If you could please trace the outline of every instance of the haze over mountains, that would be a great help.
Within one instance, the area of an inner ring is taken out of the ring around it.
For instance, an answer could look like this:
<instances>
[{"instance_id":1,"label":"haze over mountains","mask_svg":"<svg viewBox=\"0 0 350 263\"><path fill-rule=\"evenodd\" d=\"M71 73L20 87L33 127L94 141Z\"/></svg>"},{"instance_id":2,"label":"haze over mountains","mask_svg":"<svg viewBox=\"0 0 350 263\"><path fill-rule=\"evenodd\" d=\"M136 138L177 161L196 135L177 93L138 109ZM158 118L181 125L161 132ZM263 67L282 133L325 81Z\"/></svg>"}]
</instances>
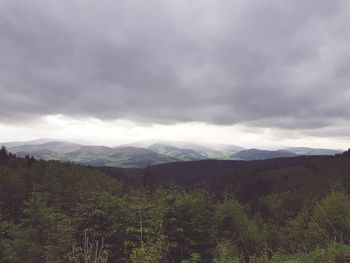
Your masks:
<instances>
[{"instance_id":1,"label":"haze over mountains","mask_svg":"<svg viewBox=\"0 0 350 263\"><path fill-rule=\"evenodd\" d=\"M226 160L258 160L288 157L294 157L300 155L334 155L342 151L327 149L318 149L303 147L296 147L277 150L246 149L242 147L234 145L203 145L184 142L143 142L126 145L122 145L114 147L85 145L52 139L38 139L38 140L23 142L14 142L0 143L7 147L9 151L21 156L29 155L39 159L69 161L86 165L99 166L108 166L128 168L140 168L152 165L175 162L203 160L207 159Z\"/></svg>"}]
</instances>

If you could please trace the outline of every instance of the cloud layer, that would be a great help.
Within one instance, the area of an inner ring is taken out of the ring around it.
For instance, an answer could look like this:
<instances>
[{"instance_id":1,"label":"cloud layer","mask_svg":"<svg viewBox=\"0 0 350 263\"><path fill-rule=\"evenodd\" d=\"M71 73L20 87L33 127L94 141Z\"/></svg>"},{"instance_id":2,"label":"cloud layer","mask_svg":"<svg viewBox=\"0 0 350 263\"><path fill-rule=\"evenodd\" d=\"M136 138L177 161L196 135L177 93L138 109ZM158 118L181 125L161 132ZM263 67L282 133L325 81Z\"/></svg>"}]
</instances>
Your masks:
<instances>
[{"instance_id":1,"label":"cloud layer","mask_svg":"<svg viewBox=\"0 0 350 263\"><path fill-rule=\"evenodd\" d=\"M0 122L16 122L48 115L60 114L72 117L90 117L106 120L124 119L145 123L169 124L193 121L222 125L241 124L263 127L274 127L286 129L303 129L326 128L330 130L350 121L350 29L350 2L345 0L309 0L305 1L285 0L247 0L243 1L185 0L103 0L99 1L85 0L2 0L0 4Z\"/></svg>"}]
</instances>

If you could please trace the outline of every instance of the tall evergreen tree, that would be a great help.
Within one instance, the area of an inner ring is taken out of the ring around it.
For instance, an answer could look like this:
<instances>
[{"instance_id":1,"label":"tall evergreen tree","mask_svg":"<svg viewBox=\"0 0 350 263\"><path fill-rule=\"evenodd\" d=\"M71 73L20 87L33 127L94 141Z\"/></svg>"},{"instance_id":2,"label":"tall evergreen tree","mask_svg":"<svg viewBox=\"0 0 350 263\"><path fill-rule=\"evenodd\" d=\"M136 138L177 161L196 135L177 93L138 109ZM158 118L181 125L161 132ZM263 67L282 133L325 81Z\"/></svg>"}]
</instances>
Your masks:
<instances>
[{"instance_id":1,"label":"tall evergreen tree","mask_svg":"<svg viewBox=\"0 0 350 263\"><path fill-rule=\"evenodd\" d=\"M151 170L151 168L149 164L148 165L144 171L143 174L143 185L146 189L151 190L152 190L155 185L154 176Z\"/></svg>"},{"instance_id":2,"label":"tall evergreen tree","mask_svg":"<svg viewBox=\"0 0 350 263\"><path fill-rule=\"evenodd\" d=\"M5 146L2 146L0 149L0 162L6 162L8 160L9 156L7 150Z\"/></svg>"}]
</instances>

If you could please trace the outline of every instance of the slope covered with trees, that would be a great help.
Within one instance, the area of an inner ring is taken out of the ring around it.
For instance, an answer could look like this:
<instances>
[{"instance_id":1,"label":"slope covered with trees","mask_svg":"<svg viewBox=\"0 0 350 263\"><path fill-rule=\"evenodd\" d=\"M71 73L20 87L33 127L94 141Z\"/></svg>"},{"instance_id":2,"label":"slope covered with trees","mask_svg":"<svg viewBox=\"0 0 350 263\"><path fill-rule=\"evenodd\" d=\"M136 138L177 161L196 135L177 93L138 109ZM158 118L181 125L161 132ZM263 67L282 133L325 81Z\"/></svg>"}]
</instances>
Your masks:
<instances>
[{"instance_id":1,"label":"slope covered with trees","mask_svg":"<svg viewBox=\"0 0 350 263\"><path fill-rule=\"evenodd\" d=\"M179 186L160 185L160 167L148 167L140 179L129 183L131 173L137 171L100 169L53 161L38 161L28 156L19 159L2 148L0 152L0 263L25 262L29 263L54 262L123 262L137 263L178 262L186 263L203 262L334 262L344 262L350 254L350 200L349 195L350 161L347 153L330 161L326 158L318 161L300 158L291 158L297 162L286 166L285 159L252 163L252 173L242 164L247 162L205 164L191 170L198 178L199 170L208 172L202 178L202 184L187 184L186 189ZM320 174L318 179L301 168L311 164L315 174ZM323 175L331 170L322 165L333 166L333 173L328 174L329 180ZM186 171L179 163L176 172ZM216 170L218 174L217 179L210 179ZM287 176L283 172L286 167L291 170ZM233 186L240 181L242 186ZM247 173L238 176L239 171ZM300 167L294 171L290 167ZM241 195L244 188L245 196Z\"/></svg>"},{"instance_id":2,"label":"slope covered with trees","mask_svg":"<svg viewBox=\"0 0 350 263\"><path fill-rule=\"evenodd\" d=\"M210 147L201 145L183 142L161 142L148 145L149 144L138 143L115 147L84 145L62 141L49 139L40 139L35 141L23 142L11 142L0 144L6 146L13 153L20 157L28 155L37 159L50 160L59 160L65 162L71 162L99 167L109 166L110 167L135 168L145 168L148 164L152 165L175 162L201 160L211 159L220 160L257 160L286 157L294 157L300 155L334 155L341 152L336 150L316 149L301 147L287 149L283 150L271 151L255 149L247 149L234 145L210 145Z\"/></svg>"}]
</instances>

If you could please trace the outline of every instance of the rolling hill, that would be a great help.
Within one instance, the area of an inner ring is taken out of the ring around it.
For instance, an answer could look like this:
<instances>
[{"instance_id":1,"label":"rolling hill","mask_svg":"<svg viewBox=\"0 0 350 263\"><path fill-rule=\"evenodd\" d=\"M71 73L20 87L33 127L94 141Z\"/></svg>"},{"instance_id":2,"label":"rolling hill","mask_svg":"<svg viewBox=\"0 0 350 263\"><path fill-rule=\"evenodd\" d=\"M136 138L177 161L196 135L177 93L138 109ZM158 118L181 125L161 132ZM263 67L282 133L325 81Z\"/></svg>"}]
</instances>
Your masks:
<instances>
[{"instance_id":1,"label":"rolling hill","mask_svg":"<svg viewBox=\"0 0 350 263\"><path fill-rule=\"evenodd\" d=\"M106 166L123 167L127 168L132 167L145 167L148 165L153 165L161 163L166 163L180 161L180 159L162 154L157 153L151 150L147 149L132 147L115 147L115 148L103 146L85 146L59 141L35 145L27 145L11 147L7 148L11 151L19 156L31 155L36 158L41 159L50 160L48 159L67 161L95 166Z\"/></svg>"},{"instance_id":2,"label":"rolling hill","mask_svg":"<svg viewBox=\"0 0 350 263\"><path fill-rule=\"evenodd\" d=\"M314 155L333 155L342 153L344 151L339 150L325 149L314 148L302 147L289 147L291 148L287 148L284 150L289 151L295 153L299 155L309 155L307 156Z\"/></svg>"},{"instance_id":3,"label":"rolling hill","mask_svg":"<svg viewBox=\"0 0 350 263\"><path fill-rule=\"evenodd\" d=\"M164 186L169 186L176 185L188 188L197 187L201 187L214 192L235 192L242 201L256 198L272 192L294 191L301 192L306 195L311 194L310 189L313 191L312 195L316 196L331 190L331 188L324 188L331 185L335 188L339 185L341 185L350 192L350 154L345 155L333 156L299 156L292 158L283 158L262 160L246 161L210 160L206 160L163 164L152 166L151 170L156 182Z\"/></svg>"},{"instance_id":4,"label":"rolling hill","mask_svg":"<svg viewBox=\"0 0 350 263\"><path fill-rule=\"evenodd\" d=\"M174 146L158 143L156 143L151 145L147 148L149 149L160 154L164 154L184 161L188 161L206 159L209 157L207 155L192 149L186 149L178 148Z\"/></svg>"},{"instance_id":5,"label":"rolling hill","mask_svg":"<svg viewBox=\"0 0 350 263\"><path fill-rule=\"evenodd\" d=\"M289 157L293 157L298 156L298 154L288 151L281 150L273 151L254 149L250 149L246 150L240 151L231 155L232 159L249 161L250 160L261 160L277 158Z\"/></svg>"},{"instance_id":6,"label":"rolling hill","mask_svg":"<svg viewBox=\"0 0 350 263\"><path fill-rule=\"evenodd\" d=\"M128 168L142 168L151 165L174 162L204 160L208 159L221 160L242 160L246 161L288 157L294 157L300 155L333 155L341 152L340 151L323 149L316 149L304 147L296 147L283 150L271 151L256 149L245 149L239 146L234 145L216 144L203 145L184 142L174 142L138 143L115 147L83 145L79 144L51 139L39 139L34 141L22 142L12 142L0 144L6 146L8 150L20 156L30 155L38 159L69 161L86 165L97 166L106 166Z\"/></svg>"}]
</instances>

